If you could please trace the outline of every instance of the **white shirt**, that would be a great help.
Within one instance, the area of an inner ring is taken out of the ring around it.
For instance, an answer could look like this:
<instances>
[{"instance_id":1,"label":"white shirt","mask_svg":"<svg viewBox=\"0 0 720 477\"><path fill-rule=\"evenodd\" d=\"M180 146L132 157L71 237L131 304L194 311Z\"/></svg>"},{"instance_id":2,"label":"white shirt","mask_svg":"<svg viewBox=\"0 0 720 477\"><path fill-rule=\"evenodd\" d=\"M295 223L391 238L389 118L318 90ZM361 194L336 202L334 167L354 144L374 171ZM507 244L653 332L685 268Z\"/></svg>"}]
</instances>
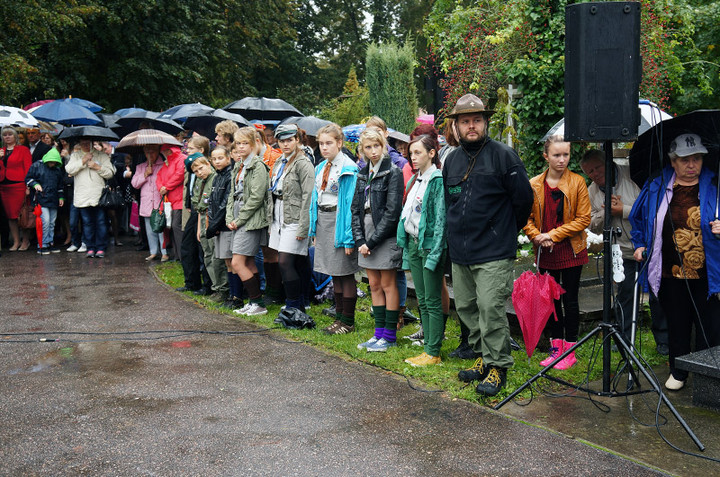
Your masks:
<instances>
[{"instance_id":1,"label":"white shirt","mask_svg":"<svg viewBox=\"0 0 720 477\"><path fill-rule=\"evenodd\" d=\"M415 238L419 237L419 224L421 216L424 196L428 185L428 179L437 168L434 164L432 164L423 174L419 174L414 181L411 189L408 193L401 217L405 219L404 228L406 232Z\"/></svg>"},{"instance_id":2,"label":"white shirt","mask_svg":"<svg viewBox=\"0 0 720 477\"><path fill-rule=\"evenodd\" d=\"M332 160L325 191L321 190L324 172L324 168L315 176L315 186L318 192L318 205L323 206L336 206L338 203L339 183L342 167L343 157L343 153L341 152Z\"/></svg>"}]
</instances>

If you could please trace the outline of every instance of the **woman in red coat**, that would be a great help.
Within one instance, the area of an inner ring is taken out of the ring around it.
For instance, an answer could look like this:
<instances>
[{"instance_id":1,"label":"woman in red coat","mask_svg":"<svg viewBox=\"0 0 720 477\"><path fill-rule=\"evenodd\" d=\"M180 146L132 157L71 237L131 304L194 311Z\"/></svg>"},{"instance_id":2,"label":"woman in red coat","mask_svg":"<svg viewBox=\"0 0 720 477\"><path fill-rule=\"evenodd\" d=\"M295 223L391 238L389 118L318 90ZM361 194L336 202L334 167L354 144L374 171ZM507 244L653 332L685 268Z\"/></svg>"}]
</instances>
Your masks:
<instances>
[{"instance_id":1,"label":"woman in red coat","mask_svg":"<svg viewBox=\"0 0 720 477\"><path fill-rule=\"evenodd\" d=\"M183 194L183 189L185 173L185 166L184 162L186 155L182 153L179 147L163 145L161 148L161 153L164 158L164 163L158 172L156 184L160 194L171 203L172 208L171 223L171 239L173 246L175 260L181 260L182 224Z\"/></svg>"},{"instance_id":2,"label":"woman in red coat","mask_svg":"<svg viewBox=\"0 0 720 477\"><path fill-rule=\"evenodd\" d=\"M18 216L26 195L25 177L32 163L32 157L30 151L27 147L20 145L17 131L13 127L5 126L1 131L3 148L0 150L0 154L5 171L5 177L0 183L0 198L5 211L13 241L10 251L27 250L30 244L27 232L23 230L23 239L21 245L20 238L20 231L18 225Z\"/></svg>"}]
</instances>

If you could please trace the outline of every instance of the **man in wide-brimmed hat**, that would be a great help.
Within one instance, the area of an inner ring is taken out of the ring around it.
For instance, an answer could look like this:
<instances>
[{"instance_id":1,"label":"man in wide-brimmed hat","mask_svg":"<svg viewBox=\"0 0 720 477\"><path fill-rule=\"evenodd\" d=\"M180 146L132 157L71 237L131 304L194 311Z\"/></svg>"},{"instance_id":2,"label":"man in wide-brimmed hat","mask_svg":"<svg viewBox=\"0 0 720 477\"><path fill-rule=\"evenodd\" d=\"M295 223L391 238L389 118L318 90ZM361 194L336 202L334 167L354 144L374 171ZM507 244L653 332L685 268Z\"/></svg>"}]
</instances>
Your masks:
<instances>
[{"instance_id":1,"label":"man in wide-brimmed hat","mask_svg":"<svg viewBox=\"0 0 720 477\"><path fill-rule=\"evenodd\" d=\"M517 233L526 223L533 201L533 193L523 164L516 152L504 144L490 139L487 135L489 117L494 111L486 110L483 103L476 95L468 94L460 98L448 116L455 119L455 133L460 146L448 154L443 169L447 215L449 256L452 262L453 282L456 309L461 320L470 330L468 341L477 359L474 366L459 373L459 378L464 381L481 381L476 389L479 394L491 396L497 394L506 382L506 370L514 363L511 355L509 326L505 311L505 303L512 290Z\"/></svg>"}]
</instances>

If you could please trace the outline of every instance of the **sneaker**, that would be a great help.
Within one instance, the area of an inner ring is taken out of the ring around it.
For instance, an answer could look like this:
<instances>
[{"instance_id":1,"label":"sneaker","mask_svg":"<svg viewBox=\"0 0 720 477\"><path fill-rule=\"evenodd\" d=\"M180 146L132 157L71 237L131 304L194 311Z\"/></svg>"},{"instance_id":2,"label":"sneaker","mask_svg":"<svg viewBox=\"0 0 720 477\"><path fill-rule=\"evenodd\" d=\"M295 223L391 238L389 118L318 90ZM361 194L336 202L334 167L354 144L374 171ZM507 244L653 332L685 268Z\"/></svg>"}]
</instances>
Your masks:
<instances>
[{"instance_id":1,"label":"sneaker","mask_svg":"<svg viewBox=\"0 0 720 477\"><path fill-rule=\"evenodd\" d=\"M420 327L420 329L416 332L405 337L406 338L410 340L415 341L424 340L424 331L422 327Z\"/></svg>"},{"instance_id":2,"label":"sneaker","mask_svg":"<svg viewBox=\"0 0 720 477\"><path fill-rule=\"evenodd\" d=\"M449 355L450 358L465 359L470 359L474 360L482 356L481 353L477 353L473 351L473 350L467 342L461 342L459 346L452 352Z\"/></svg>"},{"instance_id":3,"label":"sneaker","mask_svg":"<svg viewBox=\"0 0 720 477\"><path fill-rule=\"evenodd\" d=\"M465 370L461 370L458 374L458 379L464 382L469 382L482 380L487 377L488 369L485 367L484 362L482 357L478 357L472 367Z\"/></svg>"},{"instance_id":4,"label":"sneaker","mask_svg":"<svg viewBox=\"0 0 720 477\"><path fill-rule=\"evenodd\" d=\"M247 312L251 305L252 304L248 303L247 304L239 308L233 310L233 312L240 315L244 315Z\"/></svg>"},{"instance_id":5,"label":"sneaker","mask_svg":"<svg viewBox=\"0 0 720 477\"><path fill-rule=\"evenodd\" d=\"M365 349L369 352L387 352L388 348L397 346L397 342L390 342L381 337L377 342L370 346Z\"/></svg>"},{"instance_id":6,"label":"sneaker","mask_svg":"<svg viewBox=\"0 0 720 477\"><path fill-rule=\"evenodd\" d=\"M668 390L677 391L683 388L685 383L685 381L681 381L674 378L672 374L671 373L665 384L665 386Z\"/></svg>"},{"instance_id":7,"label":"sneaker","mask_svg":"<svg viewBox=\"0 0 720 477\"><path fill-rule=\"evenodd\" d=\"M362 343L357 345L357 349L361 349L359 350L365 349L370 346L371 346L376 343L379 339L374 336L373 335L370 339Z\"/></svg>"},{"instance_id":8,"label":"sneaker","mask_svg":"<svg viewBox=\"0 0 720 477\"><path fill-rule=\"evenodd\" d=\"M57 247L53 245L49 247L49 252L52 253L59 253L60 251L61 250Z\"/></svg>"},{"instance_id":9,"label":"sneaker","mask_svg":"<svg viewBox=\"0 0 720 477\"><path fill-rule=\"evenodd\" d=\"M104 255L105 257L104 251L97 251L94 256L96 258L104 258Z\"/></svg>"},{"instance_id":10,"label":"sneaker","mask_svg":"<svg viewBox=\"0 0 720 477\"><path fill-rule=\"evenodd\" d=\"M424 352L422 354L413 358L409 358L404 361L414 367L419 367L431 365L438 365L442 363L441 357L437 356L432 356Z\"/></svg>"},{"instance_id":11,"label":"sneaker","mask_svg":"<svg viewBox=\"0 0 720 477\"><path fill-rule=\"evenodd\" d=\"M88 250L86 256L88 258L93 258L95 256L95 252L91 250Z\"/></svg>"},{"instance_id":12,"label":"sneaker","mask_svg":"<svg viewBox=\"0 0 720 477\"><path fill-rule=\"evenodd\" d=\"M79 250L79 247L73 244L67 248L67 252L75 252Z\"/></svg>"},{"instance_id":13,"label":"sneaker","mask_svg":"<svg viewBox=\"0 0 720 477\"><path fill-rule=\"evenodd\" d=\"M331 325L322 331L327 334L333 335L350 333L355 331L355 326L348 325L338 320Z\"/></svg>"},{"instance_id":14,"label":"sneaker","mask_svg":"<svg viewBox=\"0 0 720 477\"><path fill-rule=\"evenodd\" d=\"M82 243L80 247L77 250L78 253L85 253L87 250L86 244Z\"/></svg>"},{"instance_id":15,"label":"sneaker","mask_svg":"<svg viewBox=\"0 0 720 477\"><path fill-rule=\"evenodd\" d=\"M47 248L44 247L38 250L38 252L39 254L44 255L48 255L50 254L50 250Z\"/></svg>"},{"instance_id":16,"label":"sneaker","mask_svg":"<svg viewBox=\"0 0 720 477\"><path fill-rule=\"evenodd\" d=\"M242 314L246 316L258 316L267 314L268 310L264 307L256 303L250 303L248 309L243 313Z\"/></svg>"},{"instance_id":17,"label":"sneaker","mask_svg":"<svg viewBox=\"0 0 720 477\"><path fill-rule=\"evenodd\" d=\"M222 293L218 292L214 292L208 296L208 300L215 303L222 303L226 300L226 295Z\"/></svg>"},{"instance_id":18,"label":"sneaker","mask_svg":"<svg viewBox=\"0 0 720 477\"><path fill-rule=\"evenodd\" d=\"M485 396L494 396L505 386L506 380L506 369L491 366L487 375L481 383L477 385L476 390L477 393Z\"/></svg>"}]
</instances>

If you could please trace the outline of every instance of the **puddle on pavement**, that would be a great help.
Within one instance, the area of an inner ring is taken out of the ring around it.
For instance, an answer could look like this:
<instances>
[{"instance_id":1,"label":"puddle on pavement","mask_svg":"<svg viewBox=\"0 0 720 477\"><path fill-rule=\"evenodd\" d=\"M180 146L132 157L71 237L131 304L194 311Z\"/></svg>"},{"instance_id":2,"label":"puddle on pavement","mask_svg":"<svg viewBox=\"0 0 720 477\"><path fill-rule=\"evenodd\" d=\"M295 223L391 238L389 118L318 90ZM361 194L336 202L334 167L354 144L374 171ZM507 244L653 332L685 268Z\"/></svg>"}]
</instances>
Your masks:
<instances>
[{"instance_id":1,"label":"puddle on pavement","mask_svg":"<svg viewBox=\"0 0 720 477\"><path fill-rule=\"evenodd\" d=\"M125 343L118 341L105 342L79 343L62 347L56 350L45 353L33 363L26 367L10 371L8 374L51 372L58 370L62 372L75 372L79 373L97 371L115 374L121 374L138 367L143 359L130 356L129 348L133 347L133 343Z\"/></svg>"}]
</instances>

